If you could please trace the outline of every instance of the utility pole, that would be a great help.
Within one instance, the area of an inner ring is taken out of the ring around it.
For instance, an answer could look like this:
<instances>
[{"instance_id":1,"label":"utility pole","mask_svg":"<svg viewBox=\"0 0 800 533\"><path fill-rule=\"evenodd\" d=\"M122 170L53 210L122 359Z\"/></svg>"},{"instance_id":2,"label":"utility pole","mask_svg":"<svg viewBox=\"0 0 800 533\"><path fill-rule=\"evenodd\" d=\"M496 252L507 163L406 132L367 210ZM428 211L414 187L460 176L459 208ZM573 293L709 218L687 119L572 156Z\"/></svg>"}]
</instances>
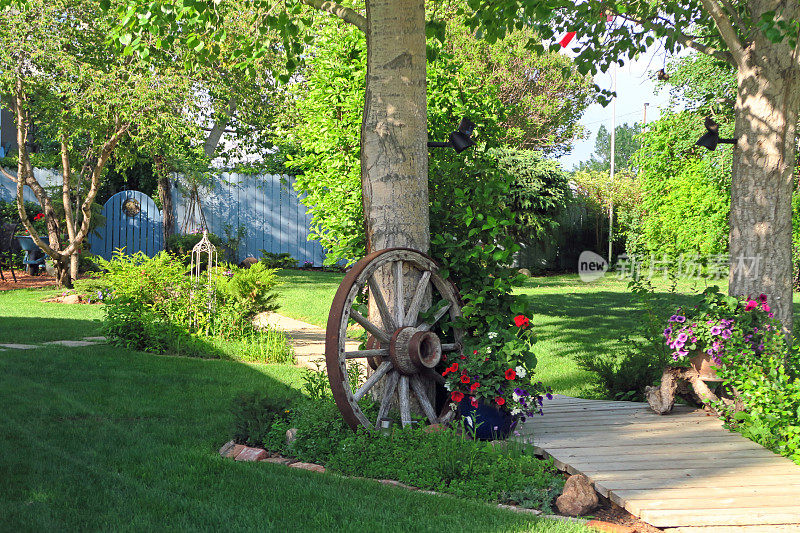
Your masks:
<instances>
[{"instance_id":1,"label":"utility pole","mask_svg":"<svg viewBox=\"0 0 800 533\"><path fill-rule=\"evenodd\" d=\"M616 120L616 106L617 76L618 66L614 62L613 71L613 89L614 95L612 99L611 141L610 152L610 175L609 198L609 226L608 249L608 263L610 268L612 261L613 229L614 208L613 193L613 187L615 172L615 152Z\"/></svg>"},{"instance_id":2,"label":"utility pole","mask_svg":"<svg viewBox=\"0 0 800 533\"><path fill-rule=\"evenodd\" d=\"M645 128L647 123L647 109L649 105L646 101L643 105L643 115L642 130L643 132Z\"/></svg>"}]
</instances>

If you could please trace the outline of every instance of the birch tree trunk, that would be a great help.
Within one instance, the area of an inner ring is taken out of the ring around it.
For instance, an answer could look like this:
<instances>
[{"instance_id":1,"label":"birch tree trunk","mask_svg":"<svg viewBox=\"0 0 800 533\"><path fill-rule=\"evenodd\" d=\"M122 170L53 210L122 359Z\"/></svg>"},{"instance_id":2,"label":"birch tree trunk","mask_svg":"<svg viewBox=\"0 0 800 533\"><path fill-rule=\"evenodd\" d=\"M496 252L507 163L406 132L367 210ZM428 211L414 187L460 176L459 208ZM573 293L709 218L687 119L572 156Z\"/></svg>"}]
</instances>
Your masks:
<instances>
[{"instance_id":1,"label":"birch tree trunk","mask_svg":"<svg viewBox=\"0 0 800 533\"><path fill-rule=\"evenodd\" d=\"M423 0L367 0L367 66L365 104L361 140L361 156L363 199L368 252L389 247L408 246L427 253L430 239L427 175L426 51L424 5Z\"/></svg>"},{"instance_id":2,"label":"birch tree trunk","mask_svg":"<svg viewBox=\"0 0 800 533\"><path fill-rule=\"evenodd\" d=\"M427 253L430 245L426 92L426 60L425 13L423 0L366 0L367 64L364 111L361 136L361 175L367 252L393 247L408 247ZM394 286L390 267L375 275L392 312L395 312ZM416 280L404 271L407 298L411 297ZM382 323L377 307L370 301L369 315L372 322ZM373 395L382 396L384 384L380 382L373 390ZM415 400L411 408L417 412L423 412ZM432 381L426 384L429 396L433 393Z\"/></svg>"},{"instance_id":3,"label":"birch tree trunk","mask_svg":"<svg viewBox=\"0 0 800 533\"><path fill-rule=\"evenodd\" d=\"M796 162L795 139L800 101L800 70L796 51L783 44L772 44L759 35L748 45L738 63L738 87L735 132L738 141L734 148L730 222L730 263L729 291L731 295L757 297L761 292L767 295L768 303L782 324L786 335L792 332L792 212L793 170Z\"/></svg>"}]
</instances>

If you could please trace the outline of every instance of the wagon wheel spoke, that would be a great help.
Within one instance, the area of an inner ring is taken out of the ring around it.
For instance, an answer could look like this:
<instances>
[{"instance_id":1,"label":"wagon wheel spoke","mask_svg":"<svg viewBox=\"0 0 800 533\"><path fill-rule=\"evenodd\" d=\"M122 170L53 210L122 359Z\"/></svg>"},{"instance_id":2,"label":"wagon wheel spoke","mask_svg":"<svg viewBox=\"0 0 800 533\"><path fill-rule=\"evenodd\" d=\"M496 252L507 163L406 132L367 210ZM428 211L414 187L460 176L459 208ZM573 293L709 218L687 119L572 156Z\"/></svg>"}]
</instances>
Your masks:
<instances>
[{"instance_id":1,"label":"wagon wheel spoke","mask_svg":"<svg viewBox=\"0 0 800 533\"><path fill-rule=\"evenodd\" d=\"M383 376L391 370L392 366L391 362L384 360L378 368L364 383L354 394L353 397L356 402L360 400Z\"/></svg>"},{"instance_id":2,"label":"wagon wheel spoke","mask_svg":"<svg viewBox=\"0 0 800 533\"><path fill-rule=\"evenodd\" d=\"M373 299L379 311L384 327L387 331L393 331L398 328L388 308L382 291L375 280L374 276L371 276L368 280L370 295Z\"/></svg>"},{"instance_id":3,"label":"wagon wheel spoke","mask_svg":"<svg viewBox=\"0 0 800 533\"><path fill-rule=\"evenodd\" d=\"M426 393L423 385L418 377L419 376L411 376L411 386L418 399L420 404L429 420L433 424L437 423L438 421L435 411Z\"/></svg>"},{"instance_id":4,"label":"wagon wheel spoke","mask_svg":"<svg viewBox=\"0 0 800 533\"><path fill-rule=\"evenodd\" d=\"M424 323L420 325L417 329L423 331L429 331L449 310L452 306L452 303L448 303L437 311L434 316L432 321L429 323Z\"/></svg>"},{"instance_id":5,"label":"wagon wheel spoke","mask_svg":"<svg viewBox=\"0 0 800 533\"><path fill-rule=\"evenodd\" d=\"M416 287L415 292L404 319L403 324L405 326L415 326L421 306L425 296L427 286L431 276L431 271L424 271Z\"/></svg>"},{"instance_id":6,"label":"wagon wheel spoke","mask_svg":"<svg viewBox=\"0 0 800 533\"><path fill-rule=\"evenodd\" d=\"M395 302L396 324L402 325L405 316L404 305L404 299L403 274L402 261L398 260L393 263L395 286Z\"/></svg>"},{"instance_id":7,"label":"wagon wheel spoke","mask_svg":"<svg viewBox=\"0 0 800 533\"><path fill-rule=\"evenodd\" d=\"M377 338L383 342L388 343L390 342L390 336L383 330L363 316L356 309L350 309L350 317L371 333Z\"/></svg>"},{"instance_id":8,"label":"wagon wheel spoke","mask_svg":"<svg viewBox=\"0 0 800 533\"><path fill-rule=\"evenodd\" d=\"M386 387L384 393L379 409L376 421L376 427L380 427L380 423L381 419L386 417L387 415L397 387L399 378L399 374L395 371L390 373L387 377Z\"/></svg>"},{"instance_id":9,"label":"wagon wheel spoke","mask_svg":"<svg viewBox=\"0 0 800 533\"><path fill-rule=\"evenodd\" d=\"M431 379L432 379L438 383L443 385L446 383L446 379L440 374L434 370L430 369L426 372L427 373L422 374Z\"/></svg>"},{"instance_id":10,"label":"wagon wheel spoke","mask_svg":"<svg viewBox=\"0 0 800 533\"><path fill-rule=\"evenodd\" d=\"M447 425L451 422L455 415L455 411L451 410L453 409L448 409L448 410L445 414L438 418L438 423L442 425Z\"/></svg>"},{"instance_id":11,"label":"wagon wheel spoke","mask_svg":"<svg viewBox=\"0 0 800 533\"><path fill-rule=\"evenodd\" d=\"M345 352L345 359L352 359L374 357L389 357L389 349L367 349L365 350L359 350L349 351Z\"/></svg>"},{"instance_id":12,"label":"wagon wheel spoke","mask_svg":"<svg viewBox=\"0 0 800 533\"><path fill-rule=\"evenodd\" d=\"M401 421L402 426L405 427L411 423L410 399L409 394L409 377L404 375L400 377L398 396L400 409Z\"/></svg>"}]
</instances>

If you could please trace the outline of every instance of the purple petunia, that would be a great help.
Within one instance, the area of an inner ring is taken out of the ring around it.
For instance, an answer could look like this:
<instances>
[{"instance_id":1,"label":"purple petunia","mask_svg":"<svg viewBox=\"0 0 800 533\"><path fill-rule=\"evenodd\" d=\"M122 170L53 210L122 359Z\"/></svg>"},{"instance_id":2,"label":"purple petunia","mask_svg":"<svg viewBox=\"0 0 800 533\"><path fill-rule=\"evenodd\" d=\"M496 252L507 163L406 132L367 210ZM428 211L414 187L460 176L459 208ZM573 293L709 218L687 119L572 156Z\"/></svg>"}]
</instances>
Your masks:
<instances>
[{"instance_id":1,"label":"purple petunia","mask_svg":"<svg viewBox=\"0 0 800 533\"><path fill-rule=\"evenodd\" d=\"M672 333L672 329L671 327L667 327L663 332L665 337L668 338L671 333Z\"/></svg>"},{"instance_id":2,"label":"purple petunia","mask_svg":"<svg viewBox=\"0 0 800 533\"><path fill-rule=\"evenodd\" d=\"M675 321L679 323L681 323L685 322L686 318L684 316L678 315L676 316L675 317Z\"/></svg>"},{"instance_id":3,"label":"purple petunia","mask_svg":"<svg viewBox=\"0 0 800 533\"><path fill-rule=\"evenodd\" d=\"M711 335L719 335L721 332L722 334L722 329L719 325L715 325L711 327L710 330Z\"/></svg>"}]
</instances>

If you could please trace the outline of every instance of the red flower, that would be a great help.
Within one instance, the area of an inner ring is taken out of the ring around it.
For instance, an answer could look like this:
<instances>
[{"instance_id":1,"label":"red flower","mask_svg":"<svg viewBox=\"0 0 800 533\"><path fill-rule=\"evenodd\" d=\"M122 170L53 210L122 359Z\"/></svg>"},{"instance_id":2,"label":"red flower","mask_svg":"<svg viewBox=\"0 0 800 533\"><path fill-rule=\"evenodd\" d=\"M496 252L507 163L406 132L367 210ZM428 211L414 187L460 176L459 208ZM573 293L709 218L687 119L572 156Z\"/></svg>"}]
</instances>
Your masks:
<instances>
[{"instance_id":1,"label":"red flower","mask_svg":"<svg viewBox=\"0 0 800 533\"><path fill-rule=\"evenodd\" d=\"M470 382L470 380L469 376L465 375L462 375L460 379L461 383L466 384Z\"/></svg>"},{"instance_id":2,"label":"red flower","mask_svg":"<svg viewBox=\"0 0 800 533\"><path fill-rule=\"evenodd\" d=\"M473 382L471 386L470 387L470 391L474 392L480 385L480 383L478 382Z\"/></svg>"},{"instance_id":3,"label":"red flower","mask_svg":"<svg viewBox=\"0 0 800 533\"><path fill-rule=\"evenodd\" d=\"M746 305L745 307L745 311L749 311L756 308L758 305L755 301L751 300L749 300Z\"/></svg>"},{"instance_id":4,"label":"red flower","mask_svg":"<svg viewBox=\"0 0 800 533\"><path fill-rule=\"evenodd\" d=\"M460 359L465 360L466 358L467 357L462 355L461 354Z\"/></svg>"},{"instance_id":5,"label":"red flower","mask_svg":"<svg viewBox=\"0 0 800 533\"><path fill-rule=\"evenodd\" d=\"M478 402L477 398L473 397L470 398L470 405L471 403L472 407L477 408L478 406Z\"/></svg>"},{"instance_id":6,"label":"red flower","mask_svg":"<svg viewBox=\"0 0 800 533\"><path fill-rule=\"evenodd\" d=\"M522 328L524 328L528 326L530 322L528 318L523 315L517 315L514 319L514 323L517 327Z\"/></svg>"},{"instance_id":7,"label":"red flower","mask_svg":"<svg viewBox=\"0 0 800 533\"><path fill-rule=\"evenodd\" d=\"M516 373L514 369L509 368L509 369L505 371L505 377L507 380L511 380L515 379L516 375Z\"/></svg>"},{"instance_id":8,"label":"red flower","mask_svg":"<svg viewBox=\"0 0 800 533\"><path fill-rule=\"evenodd\" d=\"M474 350L473 353L473 355L477 355L478 354L478 350Z\"/></svg>"},{"instance_id":9,"label":"red flower","mask_svg":"<svg viewBox=\"0 0 800 533\"><path fill-rule=\"evenodd\" d=\"M40 214L35 215L33 219L35 221L37 221L45 217L43 213L38 213Z\"/></svg>"},{"instance_id":10,"label":"red flower","mask_svg":"<svg viewBox=\"0 0 800 533\"><path fill-rule=\"evenodd\" d=\"M443 354L442 356L442 360L445 361L447 361L447 357L446 354Z\"/></svg>"},{"instance_id":11,"label":"red flower","mask_svg":"<svg viewBox=\"0 0 800 533\"><path fill-rule=\"evenodd\" d=\"M762 303L766 303L767 301L767 296L763 293L759 295L759 299Z\"/></svg>"},{"instance_id":12,"label":"red flower","mask_svg":"<svg viewBox=\"0 0 800 533\"><path fill-rule=\"evenodd\" d=\"M448 368L444 370L441 375L444 377L448 374L450 370L448 369L450 368Z\"/></svg>"},{"instance_id":13,"label":"red flower","mask_svg":"<svg viewBox=\"0 0 800 533\"><path fill-rule=\"evenodd\" d=\"M464 399L464 394L458 391L453 391L451 394L451 399L455 402L460 402Z\"/></svg>"},{"instance_id":14,"label":"red flower","mask_svg":"<svg viewBox=\"0 0 800 533\"><path fill-rule=\"evenodd\" d=\"M447 369L451 372L455 372L458 371L459 365L457 362L455 362Z\"/></svg>"},{"instance_id":15,"label":"red flower","mask_svg":"<svg viewBox=\"0 0 800 533\"><path fill-rule=\"evenodd\" d=\"M501 406L505 404L506 402L504 398L500 397L496 397L495 400L496 403Z\"/></svg>"}]
</instances>

